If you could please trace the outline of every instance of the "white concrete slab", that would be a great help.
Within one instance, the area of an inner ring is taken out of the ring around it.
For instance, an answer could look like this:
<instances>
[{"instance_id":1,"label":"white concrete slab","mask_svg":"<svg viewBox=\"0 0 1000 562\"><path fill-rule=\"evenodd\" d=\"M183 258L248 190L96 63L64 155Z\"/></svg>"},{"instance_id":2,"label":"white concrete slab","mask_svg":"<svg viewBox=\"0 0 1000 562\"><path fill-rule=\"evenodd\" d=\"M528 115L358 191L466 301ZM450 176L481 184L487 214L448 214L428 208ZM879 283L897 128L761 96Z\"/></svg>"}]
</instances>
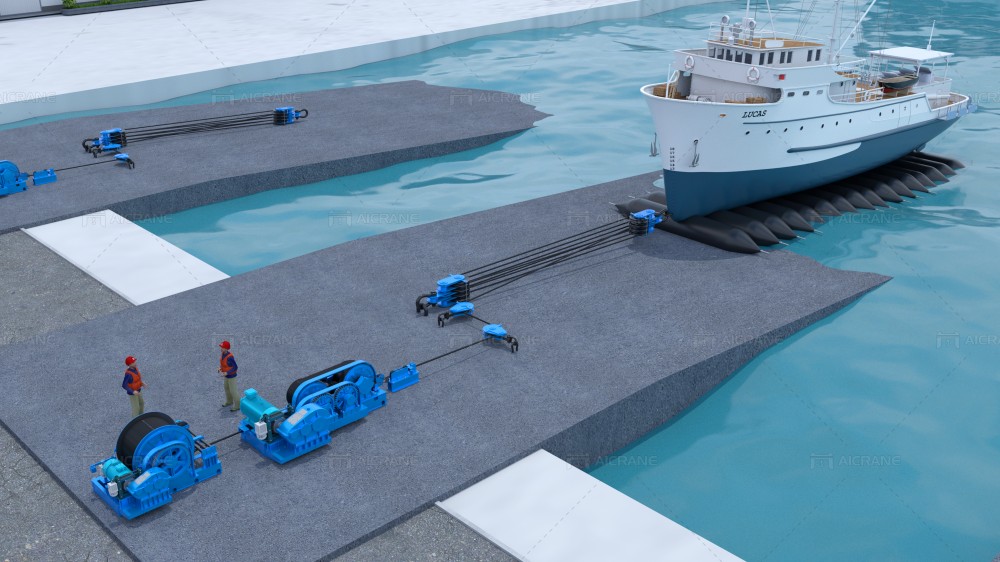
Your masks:
<instances>
[{"instance_id":1,"label":"white concrete slab","mask_svg":"<svg viewBox=\"0 0 1000 562\"><path fill-rule=\"evenodd\" d=\"M547 452L540 450L526 458L438 504L442 508L520 560L536 562L606 562L610 560L721 562L742 560L727 551Z\"/></svg>"},{"instance_id":2,"label":"white concrete slab","mask_svg":"<svg viewBox=\"0 0 1000 562\"><path fill-rule=\"evenodd\" d=\"M224 273L109 210L99 212L23 230L29 235L133 304L138 305L228 278Z\"/></svg>"},{"instance_id":3,"label":"white concrete slab","mask_svg":"<svg viewBox=\"0 0 1000 562\"><path fill-rule=\"evenodd\" d=\"M0 61L6 61L0 83L0 124L71 111L149 103L229 85L294 75L337 70L423 51L473 37L541 27L565 27L608 18L640 17L682 6L708 3L715 0L511 0L484 2L455 2L448 0L301 0L289 4L267 0L211 0L75 16L34 18L4 22L0 27Z\"/></svg>"}]
</instances>

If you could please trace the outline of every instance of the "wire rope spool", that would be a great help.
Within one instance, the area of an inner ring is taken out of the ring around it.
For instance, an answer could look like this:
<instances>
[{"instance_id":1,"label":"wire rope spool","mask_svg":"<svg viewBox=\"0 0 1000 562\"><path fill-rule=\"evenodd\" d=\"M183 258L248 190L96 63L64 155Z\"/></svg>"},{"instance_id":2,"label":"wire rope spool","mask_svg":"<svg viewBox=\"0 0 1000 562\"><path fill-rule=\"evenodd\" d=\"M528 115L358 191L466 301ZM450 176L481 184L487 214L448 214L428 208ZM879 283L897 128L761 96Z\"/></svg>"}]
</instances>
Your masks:
<instances>
[{"instance_id":1,"label":"wire rope spool","mask_svg":"<svg viewBox=\"0 0 1000 562\"><path fill-rule=\"evenodd\" d=\"M133 418L123 429L119 435L115 449L116 458L132 470L139 468L133 465L135 452L144 438L155 429L169 425L176 425L175 421L169 416L161 412L148 412Z\"/></svg>"}]
</instances>

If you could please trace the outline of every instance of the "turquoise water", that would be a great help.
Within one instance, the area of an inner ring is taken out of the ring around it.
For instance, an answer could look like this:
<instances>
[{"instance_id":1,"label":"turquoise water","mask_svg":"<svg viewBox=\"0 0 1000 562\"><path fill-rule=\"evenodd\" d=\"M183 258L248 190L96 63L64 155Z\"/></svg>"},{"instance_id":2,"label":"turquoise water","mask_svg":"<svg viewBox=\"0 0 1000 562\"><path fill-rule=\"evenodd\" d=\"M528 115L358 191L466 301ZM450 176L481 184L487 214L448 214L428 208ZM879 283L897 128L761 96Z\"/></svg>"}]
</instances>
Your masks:
<instances>
[{"instance_id":1,"label":"turquoise water","mask_svg":"<svg viewBox=\"0 0 1000 562\"><path fill-rule=\"evenodd\" d=\"M592 474L747 560L990 560L1000 549L1000 301L993 297L1000 271L1000 197L995 188L1000 71L997 5L985 2L934 2L894 2L896 19L886 23L891 42L925 43L930 19L939 21L934 48L960 53L952 74L959 90L973 94L982 109L934 141L930 149L962 158L970 167L930 196L881 213L868 212L832 221L791 248L830 266L889 274L895 279L847 309L767 351L677 419L591 469ZM629 20L495 36L350 70L246 85L173 100L169 104L212 102L212 96L272 95L294 104L294 92L407 79L447 86L491 88L521 93L526 101L553 115L533 130L489 147L312 185L278 190L147 221L142 225L233 275L355 238L658 169L660 162L647 156L653 128L637 87L666 77L670 49L696 45L721 13L739 14L741 2L728 2ZM797 0L776 11L779 27L795 29Z\"/></svg>"}]
</instances>

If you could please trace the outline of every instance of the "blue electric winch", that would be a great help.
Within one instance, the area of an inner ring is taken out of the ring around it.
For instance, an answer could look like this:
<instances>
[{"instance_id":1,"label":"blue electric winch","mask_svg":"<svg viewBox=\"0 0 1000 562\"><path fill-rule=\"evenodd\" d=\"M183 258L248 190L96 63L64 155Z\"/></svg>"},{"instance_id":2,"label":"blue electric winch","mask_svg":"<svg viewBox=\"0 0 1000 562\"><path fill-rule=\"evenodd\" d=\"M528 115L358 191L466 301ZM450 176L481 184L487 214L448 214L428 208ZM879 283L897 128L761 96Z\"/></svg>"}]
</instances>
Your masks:
<instances>
[{"instance_id":1,"label":"blue electric winch","mask_svg":"<svg viewBox=\"0 0 1000 562\"><path fill-rule=\"evenodd\" d=\"M31 174L21 172L15 164L6 160L0 160L0 196L4 196L28 190L28 179L31 178L33 185L37 186L55 182L57 178L54 169L48 169L37 171Z\"/></svg>"},{"instance_id":2,"label":"blue electric winch","mask_svg":"<svg viewBox=\"0 0 1000 562\"><path fill-rule=\"evenodd\" d=\"M162 412L149 412L133 418L119 434L114 456L90 466L90 471L98 475L91 479L93 491L112 509L121 516L131 520L171 502L175 493L221 473L221 467L215 447L204 441L203 437L192 433L184 421L176 421Z\"/></svg>"},{"instance_id":3,"label":"blue electric winch","mask_svg":"<svg viewBox=\"0 0 1000 562\"><path fill-rule=\"evenodd\" d=\"M239 426L242 440L252 446L262 455L281 465L327 444L332 440L331 432L360 419L386 404L386 391L381 388L384 381L392 393L417 383L420 375L413 362L392 372L387 377L378 373L370 363L358 360L349 360L293 382L286 392L287 406L279 409L260 396L255 389L247 389L239 405L244 417Z\"/></svg>"}]
</instances>

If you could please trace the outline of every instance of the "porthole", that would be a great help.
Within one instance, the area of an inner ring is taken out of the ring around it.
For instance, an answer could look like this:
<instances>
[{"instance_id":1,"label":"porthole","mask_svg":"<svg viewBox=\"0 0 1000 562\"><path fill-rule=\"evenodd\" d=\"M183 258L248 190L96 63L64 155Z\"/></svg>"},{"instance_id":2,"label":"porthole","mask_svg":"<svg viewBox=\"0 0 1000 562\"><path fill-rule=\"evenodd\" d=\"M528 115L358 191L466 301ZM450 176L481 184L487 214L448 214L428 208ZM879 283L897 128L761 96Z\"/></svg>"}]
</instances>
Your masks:
<instances>
[{"instance_id":1,"label":"porthole","mask_svg":"<svg viewBox=\"0 0 1000 562\"><path fill-rule=\"evenodd\" d=\"M766 133L766 134L770 134L771 132L771 130L767 130Z\"/></svg>"},{"instance_id":2,"label":"porthole","mask_svg":"<svg viewBox=\"0 0 1000 562\"><path fill-rule=\"evenodd\" d=\"M835 121L835 126L839 126L839 121L837 121L836 123Z\"/></svg>"},{"instance_id":3,"label":"porthole","mask_svg":"<svg viewBox=\"0 0 1000 562\"><path fill-rule=\"evenodd\" d=\"M853 119L849 119L849 123L853 123Z\"/></svg>"},{"instance_id":4,"label":"porthole","mask_svg":"<svg viewBox=\"0 0 1000 562\"><path fill-rule=\"evenodd\" d=\"M821 129L824 128L825 128L825 124L821 124Z\"/></svg>"},{"instance_id":5,"label":"porthole","mask_svg":"<svg viewBox=\"0 0 1000 562\"><path fill-rule=\"evenodd\" d=\"M745 134L745 135L749 135L750 133L750 131L746 131Z\"/></svg>"},{"instance_id":6,"label":"porthole","mask_svg":"<svg viewBox=\"0 0 1000 562\"><path fill-rule=\"evenodd\" d=\"M804 126L800 126L800 131L804 130Z\"/></svg>"},{"instance_id":7,"label":"porthole","mask_svg":"<svg viewBox=\"0 0 1000 562\"><path fill-rule=\"evenodd\" d=\"M787 133L788 131L788 130L786 127L783 132Z\"/></svg>"}]
</instances>

